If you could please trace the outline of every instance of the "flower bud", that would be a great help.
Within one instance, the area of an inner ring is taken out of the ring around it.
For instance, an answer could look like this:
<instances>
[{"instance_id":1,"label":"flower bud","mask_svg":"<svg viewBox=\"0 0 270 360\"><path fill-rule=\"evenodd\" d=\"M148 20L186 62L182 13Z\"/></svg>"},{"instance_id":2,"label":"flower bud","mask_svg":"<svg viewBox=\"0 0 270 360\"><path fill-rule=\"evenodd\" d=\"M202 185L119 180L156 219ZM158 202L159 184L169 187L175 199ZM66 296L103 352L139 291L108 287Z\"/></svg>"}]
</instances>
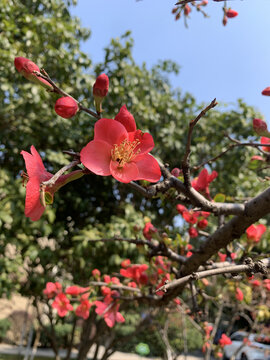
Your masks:
<instances>
[{"instance_id":1,"label":"flower bud","mask_svg":"<svg viewBox=\"0 0 270 360\"><path fill-rule=\"evenodd\" d=\"M62 97L57 100L55 104L55 112L60 116L67 119L72 117L77 113L78 109L78 105L76 101L72 98L67 96L68 97Z\"/></svg>"},{"instance_id":2,"label":"flower bud","mask_svg":"<svg viewBox=\"0 0 270 360\"><path fill-rule=\"evenodd\" d=\"M266 122L260 119L256 118L254 119L253 120L253 128L256 133L261 136L266 135L268 132L267 126Z\"/></svg>"},{"instance_id":3,"label":"flower bud","mask_svg":"<svg viewBox=\"0 0 270 360\"><path fill-rule=\"evenodd\" d=\"M108 76L104 73L97 77L95 82L93 86L93 93L95 104L96 110L99 114L100 113L102 112L102 106L101 106L103 98L107 95L109 87L109 80Z\"/></svg>"},{"instance_id":4,"label":"flower bud","mask_svg":"<svg viewBox=\"0 0 270 360\"><path fill-rule=\"evenodd\" d=\"M180 175L181 171L179 168L174 168L173 170L172 168L171 174L176 177L178 177Z\"/></svg>"},{"instance_id":5,"label":"flower bud","mask_svg":"<svg viewBox=\"0 0 270 360\"><path fill-rule=\"evenodd\" d=\"M52 85L48 82L35 74L34 71L40 72L39 68L35 63L28 59L23 57L17 57L14 59L14 63L16 70L20 73L27 79L39 85L42 85L43 87L52 89Z\"/></svg>"},{"instance_id":6,"label":"flower bud","mask_svg":"<svg viewBox=\"0 0 270 360\"><path fill-rule=\"evenodd\" d=\"M191 11L191 9L189 5L187 3L184 8L184 15L187 16L188 16Z\"/></svg>"},{"instance_id":7,"label":"flower bud","mask_svg":"<svg viewBox=\"0 0 270 360\"><path fill-rule=\"evenodd\" d=\"M224 15L223 20L222 22L225 27L226 25L228 20L227 16Z\"/></svg>"},{"instance_id":8,"label":"flower bud","mask_svg":"<svg viewBox=\"0 0 270 360\"><path fill-rule=\"evenodd\" d=\"M233 18L237 16L238 14L238 12L232 9L230 9L226 11L226 16L229 18Z\"/></svg>"},{"instance_id":9,"label":"flower bud","mask_svg":"<svg viewBox=\"0 0 270 360\"><path fill-rule=\"evenodd\" d=\"M270 86L268 87L267 87L262 91L262 95L269 96L270 96Z\"/></svg>"}]
</instances>

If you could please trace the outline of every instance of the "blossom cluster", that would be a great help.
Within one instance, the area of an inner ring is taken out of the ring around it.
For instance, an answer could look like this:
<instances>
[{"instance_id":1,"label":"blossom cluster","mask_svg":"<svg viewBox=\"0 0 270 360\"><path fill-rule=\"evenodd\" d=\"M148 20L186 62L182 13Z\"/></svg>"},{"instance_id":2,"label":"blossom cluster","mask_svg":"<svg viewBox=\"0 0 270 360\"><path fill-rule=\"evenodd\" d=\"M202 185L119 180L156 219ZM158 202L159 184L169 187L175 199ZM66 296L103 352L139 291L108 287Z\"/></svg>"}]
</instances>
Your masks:
<instances>
[{"instance_id":1,"label":"blossom cluster","mask_svg":"<svg viewBox=\"0 0 270 360\"><path fill-rule=\"evenodd\" d=\"M127 109L124 104L114 119L103 118L99 118L94 127L94 139L87 144L80 152L80 160L85 169L97 175L106 176L112 176L117 180L124 183L128 183L132 181L143 180L151 182L155 182L159 181L161 174L160 168L156 159L148 153L154 148L154 140L150 134L137 129L134 117ZM23 173L24 180L26 181L26 192L25 215L34 221L39 220L47 205L52 204L55 192L68 182L78 179L86 173L82 170L74 171L66 175L62 175L55 181L51 180L51 184L45 184L54 176L46 170L40 156L32 144L30 153L23 151L21 153L24 158L27 170L27 174ZM54 90L53 85L40 76L40 70L38 66L30 60L23 57L16 57L14 63L16 68L25 78L48 88L52 91ZM109 80L106 74L101 74L97 78L93 86L93 96L97 114L100 115L102 111L102 102L109 90ZM55 104L55 110L58 115L64 118L72 118L80 109L80 104L70 96L65 96L58 99Z\"/></svg>"}]
</instances>

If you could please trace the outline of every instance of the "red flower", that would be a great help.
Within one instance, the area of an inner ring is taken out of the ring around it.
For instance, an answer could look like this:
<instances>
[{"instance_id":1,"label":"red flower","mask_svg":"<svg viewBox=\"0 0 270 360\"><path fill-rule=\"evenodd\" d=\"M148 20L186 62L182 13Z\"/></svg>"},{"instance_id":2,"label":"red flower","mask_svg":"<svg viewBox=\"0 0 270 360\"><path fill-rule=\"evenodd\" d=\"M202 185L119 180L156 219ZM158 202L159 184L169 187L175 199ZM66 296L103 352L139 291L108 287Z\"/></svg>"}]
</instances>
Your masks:
<instances>
[{"instance_id":1,"label":"red flower","mask_svg":"<svg viewBox=\"0 0 270 360\"><path fill-rule=\"evenodd\" d=\"M193 252L189 251L188 251L186 255L187 258L192 256L193 254Z\"/></svg>"},{"instance_id":2,"label":"red flower","mask_svg":"<svg viewBox=\"0 0 270 360\"><path fill-rule=\"evenodd\" d=\"M28 59L23 57L16 57L14 61L15 68L27 79L39 85L41 85L46 88L52 88L52 85L48 82L35 74L34 71L40 72L39 68L35 63Z\"/></svg>"},{"instance_id":3,"label":"red flower","mask_svg":"<svg viewBox=\"0 0 270 360\"><path fill-rule=\"evenodd\" d=\"M241 302L242 300L243 302L244 297L243 293L240 288L237 287L236 289L235 296L236 299Z\"/></svg>"},{"instance_id":4,"label":"red flower","mask_svg":"<svg viewBox=\"0 0 270 360\"><path fill-rule=\"evenodd\" d=\"M170 275L168 272L162 279L160 283L157 285L157 289L158 289L164 285L167 281L170 281ZM159 291L155 293L158 295L161 296L165 293L163 291Z\"/></svg>"},{"instance_id":5,"label":"red flower","mask_svg":"<svg viewBox=\"0 0 270 360\"><path fill-rule=\"evenodd\" d=\"M255 156L252 156L250 160L253 161L264 161L264 158L263 157L258 155L253 155ZM266 151L270 151L269 147L268 149L267 147L268 150Z\"/></svg>"},{"instance_id":6,"label":"red flower","mask_svg":"<svg viewBox=\"0 0 270 360\"><path fill-rule=\"evenodd\" d=\"M66 97L62 97L57 100L55 104L55 112L60 116L67 119L73 117L77 112L79 108L77 102L72 98L68 96Z\"/></svg>"},{"instance_id":7,"label":"red flower","mask_svg":"<svg viewBox=\"0 0 270 360\"><path fill-rule=\"evenodd\" d=\"M198 236L198 232L197 229L193 228L195 227L190 227L188 230L189 234L191 238L194 238Z\"/></svg>"},{"instance_id":8,"label":"red flower","mask_svg":"<svg viewBox=\"0 0 270 360\"><path fill-rule=\"evenodd\" d=\"M253 128L256 133L261 136L265 135L265 133L268 133L268 130L266 122L260 119L256 118L254 118L253 121Z\"/></svg>"},{"instance_id":9,"label":"red flower","mask_svg":"<svg viewBox=\"0 0 270 360\"><path fill-rule=\"evenodd\" d=\"M89 300L85 299L84 301L83 299L76 309L75 312L76 315L83 318L83 319L87 319L89 317L89 313L90 309L93 304L94 303L90 303Z\"/></svg>"},{"instance_id":10,"label":"red flower","mask_svg":"<svg viewBox=\"0 0 270 360\"><path fill-rule=\"evenodd\" d=\"M93 86L93 93L95 105L97 112L100 113L102 112L102 102L105 96L107 95L109 87L109 79L107 75L103 73L104 74L99 75L96 80Z\"/></svg>"},{"instance_id":11,"label":"red flower","mask_svg":"<svg viewBox=\"0 0 270 360\"><path fill-rule=\"evenodd\" d=\"M260 141L262 145L263 144L267 144L270 145L270 139L266 137L261 137ZM263 151L270 152L270 146L268 147L263 146L262 149Z\"/></svg>"},{"instance_id":12,"label":"red flower","mask_svg":"<svg viewBox=\"0 0 270 360\"><path fill-rule=\"evenodd\" d=\"M98 279L99 279L101 274L99 270L98 269L94 269L92 272L93 277L97 278Z\"/></svg>"},{"instance_id":13,"label":"red flower","mask_svg":"<svg viewBox=\"0 0 270 360\"><path fill-rule=\"evenodd\" d=\"M198 228L200 229L204 229L206 226L207 228L208 222L206 219L203 219L201 220L197 223Z\"/></svg>"},{"instance_id":14,"label":"red flower","mask_svg":"<svg viewBox=\"0 0 270 360\"><path fill-rule=\"evenodd\" d=\"M58 314L60 317L64 317L69 311L73 310L73 306L71 305L69 300L64 293L59 293L56 297L52 305L53 308L57 309Z\"/></svg>"},{"instance_id":15,"label":"red flower","mask_svg":"<svg viewBox=\"0 0 270 360\"><path fill-rule=\"evenodd\" d=\"M178 177L180 175L181 171L179 168L174 168L173 170L172 168L171 174L176 177Z\"/></svg>"},{"instance_id":16,"label":"red flower","mask_svg":"<svg viewBox=\"0 0 270 360\"><path fill-rule=\"evenodd\" d=\"M184 211L188 212L187 208L183 205L179 204L175 206L177 207L176 208L178 212L178 213L182 215Z\"/></svg>"},{"instance_id":17,"label":"red flower","mask_svg":"<svg viewBox=\"0 0 270 360\"><path fill-rule=\"evenodd\" d=\"M46 285L46 289L43 290L43 294L47 296L49 300L51 298L52 298L56 295L62 291L62 287L60 283L58 282L52 283L54 282L48 282Z\"/></svg>"},{"instance_id":18,"label":"red flower","mask_svg":"<svg viewBox=\"0 0 270 360\"><path fill-rule=\"evenodd\" d=\"M80 295L80 294L85 292L85 291L89 290L89 288L85 288L74 285L72 286L67 287L65 293L69 295L76 296Z\"/></svg>"},{"instance_id":19,"label":"red flower","mask_svg":"<svg viewBox=\"0 0 270 360\"><path fill-rule=\"evenodd\" d=\"M157 162L148 152L152 150L154 146L153 137L147 133L143 133L139 130L132 132L128 132L128 124L125 123L125 118L121 117L123 124L119 120L107 119L101 119L96 122L94 140L88 143L81 151L81 161L83 165L97 175L107 176L111 175L120 182L128 183L134 180L146 180L152 182L157 182L161 176L160 168Z\"/></svg>"},{"instance_id":20,"label":"red flower","mask_svg":"<svg viewBox=\"0 0 270 360\"><path fill-rule=\"evenodd\" d=\"M238 12L232 9L230 9L226 11L226 16L229 18L233 18L237 16L238 14Z\"/></svg>"},{"instance_id":21,"label":"red flower","mask_svg":"<svg viewBox=\"0 0 270 360\"><path fill-rule=\"evenodd\" d=\"M41 195L40 189L41 183L50 179L54 175L46 171L40 156L33 145L31 147L31 154L25 151L21 151L21 155L22 155L25 161L27 172L27 174L23 174L23 176L27 181L26 189L25 212L26 217L29 217L33 221L39 220L45 209L45 206L53 203L54 193L67 183L80 177L83 176L82 170L77 170L65 175L60 176L60 177L53 186L50 187L46 186L44 193L44 199Z\"/></svg>"},{"instance_id":22,"label":"red flower","mask_svg":"<svg viewBox=\"0 0 270 360\"><path fill-rule=\"evenodd\" d=\"M121 262L121 266L124 268L128 267L131 263L130 259L126 259Z\"/></svg>"},{"instance_id":23,"label":"red flower","mask_svg":"<svg viewBox=\"0 0 270 360\"><path fill-rule=\"evenodd\" d=\"M208 173L207 169L203 169L200 173L197 179L192 180L192 187L199 192L203 193L203 194L209 198L210 198L209 188L209 184L218 176L218 173L215 171L213 171L211 175Z\"/></svg>"},{"instance_id":24,"label":"red flower","mask_svg":"<svg viewBox=\"0 0 270 360\"><path fill-rule=\"evenodd\" d=\"M186 221L191 224L195 224L197 221L199 216L199 212L195 212L192 210L190 211L183 211L182 215L185 221Z\"/></svg>"},{"instance_id":25,"label":"red flower","mask_svg":"<svg viewBox=\"0 0 270 360\"><path fill-rule=\"evenodd\" d=\"M261 283L259 280L254 280L250 282L253 287L260 287Z\"/></svg>"},{"instance_id":26,"label":"red flower","mask_svg":"<svg viewBox=\"0 0 270 360\"><path fill-rule=\"evenodd\" d=\"M224 347L226 345L230 345L232 342L230 338L224 334L223 333L220 339L219 340L219 345L220 343L221 347Z\"/></svg>"},{"instance_id":27,"label":"red flower","mask_svg":"<svg viewBox=\"0 0 270 360\"><path fill-rule=\"evenodd\" d=\"M126 269L120 269L120 274L125 277L130 278L136 281L137 284L143 284L143 285L147 284L148 280L148 278L145 272L148 268L149 267L145 264L141 264L143 265L133 265L130 267Z\"/></svg>"},{"instance_id":28,"label":"red flower","mask_svg":"<svg viewBox=\"0 0 270 360\"><path fill-rule=\"evenodd\" d=\"M152 239L152 235L157 232L157 229L153 226L151 222L147 222L144 227L143 232L144 237L148 240L151 240Z\"/></svg>"},{"instance_id":29,"label":"red flower","mask_svg":"<svg viewBox=\"0 0 270 360\"><path fill-rule=\"evenodd\" d=\"M246 231L247 237L249 241L252 241L256 243L260 241L261 237L266 230L266 228L263 224L255 225L254 224L252 225L246 229Z\"/></svg>"},{"instance_id":30,"label":"red flower","mask_svg":"<svg viewBox=\"0 0 270 360\"><path fill-rule=\"evenodd\" d=\"M137 288L137 284L134 282L130 282L129 281L128 286L133 288Z\"/></svg>"},{"instance_id":31,"label":"red flower","mask_svg":"<svg viewBox=\"0 0 270 360\"><path fill-rule=\"evenodd\" d=\"M270 279L265 279L264 281L263 279L263 284L265 288L269 291L270 291Z\"/></svg>"},{"instance_id":32,"label":"red flower","mask_svg":"<svg viewBox=\"0 0 270 360\"><path fill-rule=\"evenodd\" d=\"M270 96L270 87L267 87L262 91L262 95L269 96Z\"/></svg>"},{"instance_id":33,"label":"red flower","mask_svg":"<svg viewBox=\"0 0 270 360\"><path fill-rule=\"evenodd\" d=\"M218 255L220 259L220 262L222 262L226 261L227 255L228 254L225 254L218 252Z\"/></svg>"},{"instance_id":34,"label":"red flower","mask_svg":"<svg viewBox=\"0 0 270 360\"><path fill-rule=\"evenodd\" d=\"M109 327L113 327L116 321L121 323L125 322L125 320L121 313L117 311L121 305L116 303L118 302L108 304L104 302L99 301L95 301L96 309L97 310L95 310L97 314L103 317L106 323Z\"/></svg>"}]
</instances>

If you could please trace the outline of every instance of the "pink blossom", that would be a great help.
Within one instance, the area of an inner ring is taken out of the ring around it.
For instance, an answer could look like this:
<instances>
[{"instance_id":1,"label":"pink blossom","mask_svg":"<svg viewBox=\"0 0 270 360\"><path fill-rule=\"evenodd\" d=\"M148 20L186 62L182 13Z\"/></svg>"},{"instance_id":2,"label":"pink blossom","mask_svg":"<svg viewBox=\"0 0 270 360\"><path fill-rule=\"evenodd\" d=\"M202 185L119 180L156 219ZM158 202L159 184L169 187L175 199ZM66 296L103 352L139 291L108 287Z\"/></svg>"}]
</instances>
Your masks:
<instances>
[{"instance_id":1,"label":"pink blossom","mask_svg":"<svg viewBox=\"0 0 270 360\"><path fill-rule=\"evenodd\" d=\"M243 293L239 287L236 288L235 297L236 299L241 302L242 300L243 302L244 297Z\"/></svg>"},{"instance_id":2,"label":"pink blossom","mask_svg":"<svg viewBox=\"0 0 270 360\"><path fill-rule=\"evenodd\" d=\"M46 289L43 290L43 294L47 296L49 300L51 298L52 298L56 295L62 291L62 287L60 283L58 282L52 283L54 282L48 282L46 285Z\"/></svg>"},{"instance_id":3,"label":"pink blossom","mask_svg":"<svg viewBox=\"0 0 270 360\"><path fill-rule=\"evenodd\" d=\"M89 312L92 305L94 305L94 304L89 302L89 300L85 300L87 299L81 301L80 305L78 305L75 311L75 314L78 316L84 318L82 319L87 319L89 316Z\"/></svg>"},{"instance_id":4,"label":"pink blossom","mask_svg":"<svg viewBox=\"0 0 270 360\"><path fill-rule=\"evenodd\" d=\"M105 321L108 327L113 327L116 321L121 323L125 322L125 320L121 313L118 310L120 306L117 302L108 304L100 301L95 301L96 309L96 313L104 318Z\"/></svg>"},{"instance_id":5,"label":"pink blossom","mask_svg":"<svg viewBox=\"0 0 270 360\"><path fill-rule=\"evenodd\" d=\"M64 293L59 293L56 297L52 305L53 308L57 309L58 314L60 317L64 317L69 311L73 310L73 306L71 305L69 300Z\"/></svg>"},{"instance_id":6,"label":"pink blossom","mask_svg":"<svg viewBox=\"0 0 270 360\"><path fill-rule=\"evenodd\" d=\"M266 227L262 224L254 225L254 224L252 225L246 229L246 233L247 237L248 240L257 243L259 242L262 236L266 230Z\"/></svg>"},{"instance_id":7,"label":"pink blossom","mask_svg":"<svg viewBox=\"0 0 270 360\"><path fill-rule=\"evenodd\" d=\"M220 339L219 340L219 345L220 343L221 347L224 347L226 345L230 345L232 342L230 338L224 334L223 333Z\"/></svg>"}]
</instances>

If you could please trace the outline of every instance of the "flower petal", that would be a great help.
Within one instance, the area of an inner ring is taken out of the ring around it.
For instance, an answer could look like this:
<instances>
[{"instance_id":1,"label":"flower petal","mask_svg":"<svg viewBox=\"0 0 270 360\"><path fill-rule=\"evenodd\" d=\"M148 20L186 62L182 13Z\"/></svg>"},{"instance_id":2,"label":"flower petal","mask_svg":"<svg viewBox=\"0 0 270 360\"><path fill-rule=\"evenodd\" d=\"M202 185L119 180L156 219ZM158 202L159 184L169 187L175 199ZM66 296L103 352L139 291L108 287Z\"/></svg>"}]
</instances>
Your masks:
<instances>
[{"instance_id":1,"label":"flower petal","mask_svg":"<svg viewBox=\"0 0 270 360\"><path fill-rule=\"evenodd\" d=\"M161 176L161 171L158 163L154 157L149 154L144 154L142 155L138 155L135 159L136 164L139 171L139 173L136 179L134 180L146 180L152 182L158 182Z\"/></svg>"},{"instance_id":2,"label":"flower petal","mask_svg":"<svg viewBox=\"0 0 270 360\"><path fill-rule=\"evenodd\" d=\"M129 140L132 141L138 140L139 142L138 146L134 149L134 153L135 152L139 151L139 154L149 153L154 147L154 141L152 136L148 133L144 133L140 130L137 130L137 131L130 133L129 134Z\"/></svg>"},{"instance_id":3,"label":"flower petal","mask_svg":"<svg viewBox=\"0 0 270 360\"><path fill-rule=\"evenodd\" d=\"M81 161L83 165L94 173L98 175L107 176L111 174L110 168L111 154L112 146L107 143L108 142L97 140L93 140L86 145L81 151L80 155L81 157Z\"/></svg>"},{"instance_id":4,"label":"flower petal","mask_svg":"<svg viewBox=\"0 0 270 360\"><path fill-rule=\"evenodd\" d=\"M110 168L112 176L117 180L124 183L128 183L131 181L135 180L138 176L139 172L137 167L135 163L133 162L126 163L122 168L119 167L119 163L116 161L111 161Z\"/></svg>"},{"instance_id":5,"label":"flower petal","mask_svg":"<svg viewBox=\"0 0 270 360\"><path fill-rule=\"evenodd\" d=\"M115 120L119 122L124 125L124 126L128 132L132 132L136 131L136 125L135 120L132 114L127 110L126 105L123 105L120 110L118 114L115 116Z\"/></svg>"},{"instance_id":6,"label":"flower petal","mask_svg":"<svg viewBox=\"0 0 270 360\"><path fill-rule=\"evenodd\" d=\"M123 140L128 138L128 134L126 129L125 128L120 122L116 121L116 120L103 118L97 121L94 128L94 141L98 140L106 142L112 146L121 143Z\"/></svg>"},{"instance_id":7,"label":"flower petal","mask_svg":"<svg viewBox=\"0 0 270 360\"><path fill-rule=\"evenodd\" d=\"M33 177L29 179L26 188L25 211L26 218L27 217L28 217L33 221L35 221L39 220L45 209L45 207L41 204L40 199L40 182L38 178L39 177Z\"/></svg>"}]
</instances>

